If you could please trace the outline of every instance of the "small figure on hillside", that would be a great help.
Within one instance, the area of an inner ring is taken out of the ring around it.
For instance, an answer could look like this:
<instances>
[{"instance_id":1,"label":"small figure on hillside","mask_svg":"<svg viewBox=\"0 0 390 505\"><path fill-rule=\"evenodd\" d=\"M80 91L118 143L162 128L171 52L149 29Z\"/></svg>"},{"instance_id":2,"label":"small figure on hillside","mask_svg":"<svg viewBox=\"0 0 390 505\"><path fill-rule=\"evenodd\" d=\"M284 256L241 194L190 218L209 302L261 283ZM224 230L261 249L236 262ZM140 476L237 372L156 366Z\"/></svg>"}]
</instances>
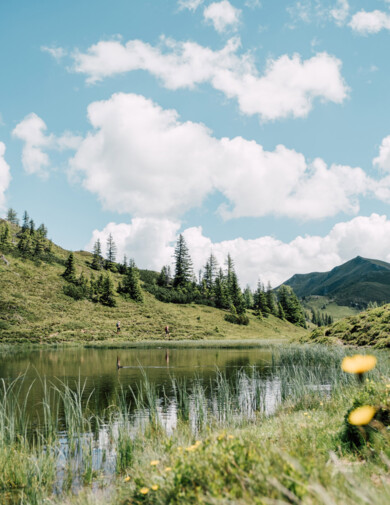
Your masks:
<instances>
[{"instance_id":1,"label":"small figure on hillside","mask_svg":"<svg viewBox=\"0 0 390 505\"><path fill-rule=\"evenodd\" d=\"M121 329L121 325L120 321L117 321L116 325L117 333L119 333Z\"/></svg>"},{"instance_id":2,"label":"small figure on hillside","mask_svg":"<svg viewBox=\"0 0 390 505\"><path fill-rule=\"evenodd\" d=\"M165 336L168 337L169 337L169 327L167 324L165 327Z\"/></svg>"}]
</instances>

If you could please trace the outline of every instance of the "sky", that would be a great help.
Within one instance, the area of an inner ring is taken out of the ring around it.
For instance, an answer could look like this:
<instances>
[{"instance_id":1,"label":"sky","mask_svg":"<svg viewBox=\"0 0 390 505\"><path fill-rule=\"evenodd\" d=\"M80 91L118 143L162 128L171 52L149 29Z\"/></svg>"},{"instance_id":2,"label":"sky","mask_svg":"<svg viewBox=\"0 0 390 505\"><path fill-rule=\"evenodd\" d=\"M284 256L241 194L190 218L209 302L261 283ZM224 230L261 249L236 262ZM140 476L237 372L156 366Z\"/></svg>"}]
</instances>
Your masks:
<instances>
[{"instance_id":1,"label":"sky","mask_svg":"<svg viewBox=\"0 0 390 505\"><path fill-rule=\"evenodd\" d=\"M255 289L258 279L275 287L296 273L327 271L359 255L390 262L390 0L225 0L219 1L197 0L16 0L0 3L0 217L12 206L21 218L26 209L37 225L44 222L54 243L70 250L91 250L98 237L104 246L111 232L118 249L117 261L133 257L138 267L160 271L163 265L172 264L175 243L180 232L185 236L196 274L213 252L222 268L228 253L232 256L240 282Z\"/></svg>"}]
</instances>

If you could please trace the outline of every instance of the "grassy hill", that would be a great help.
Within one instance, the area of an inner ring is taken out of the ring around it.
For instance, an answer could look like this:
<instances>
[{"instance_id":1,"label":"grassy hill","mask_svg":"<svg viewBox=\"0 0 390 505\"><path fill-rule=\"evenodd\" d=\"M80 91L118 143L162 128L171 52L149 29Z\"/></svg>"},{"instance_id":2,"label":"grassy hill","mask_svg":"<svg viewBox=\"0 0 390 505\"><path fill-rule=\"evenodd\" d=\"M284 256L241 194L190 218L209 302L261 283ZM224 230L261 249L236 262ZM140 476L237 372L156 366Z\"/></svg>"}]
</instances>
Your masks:
<instances>
[{"instance_id":1,"label":"grassy hill","mask_svg":"<svg viewBox=\"0 0 390 505\"><path fill-rule=\"evenodd\" d=\"M317 272L306 274L297 274L290 278L285 284L291 286L299 298L311 296L324 296L334 301L338 305L348 306L362 309L367 307L368 302L386 303L390 302L390 264L382 261L363 258L357 255L357 257L335 268L328 272L321 273Z\"/></svg>"},{"instance_id":2,"label":"grassy hill","mask_svg":"<svg viewBox=\"0 0 390 505\"><path fill-rule=\"evenodd\" d=\"M327 327L316 328L309 336L304 336L302 340L319 343L330 343L366 346L374 346L380 348L386 348L390 347L390 304L367 310L356 315L345 318Z\"/></svg>"},{"instance_id":3,"label":"grassy hill","mask_svg":"<svg viewBox=\"0 0 390 505\"><path fill-rule=\"evenodd\" d=\"M85 342L120 342L147 340L162 340L164 336L164 326L169 324L172 340L222 339L226 340L249 339L280 339L299 338L306 331L271 316L262 321L249 313L250 323L247 327L236 325L223 320L226 312L215 308L193 304L181 305L160 302L151 294L144 292L144 303L139 304L116 295L117 306L112 308L86 300L77 301L65 295L63 291L66 282L61 276L65 269L64 265L69 252L53 245L53 253L56 259L51 263L30 260L6 254L9 265L0 259L0 342L59 343L80 341ZM74 252L77 274L83 272L89 279L92 256L89 252ZM122 332L117 336L115 325L117 320L121 321ZM120 275L112 274L115 287L119 283Z\"/></svg>"},{"instance_id":4,"label":"grassy hill","mask_svg":"<svg viewBox=\"0 0 390 505\"><path fill-rule=\"evenodd\" d=\"M309 314L313 310L322 314L326 314L330 315L333 319L333 321L337 321L343 318L354 315L358 314L361 310L355 306L349 306L339 305L335 302L333 298L317 295L310 295L312 296L307 296L302 299L301 302L303 306Z\"/></svg>"}]
</instances>

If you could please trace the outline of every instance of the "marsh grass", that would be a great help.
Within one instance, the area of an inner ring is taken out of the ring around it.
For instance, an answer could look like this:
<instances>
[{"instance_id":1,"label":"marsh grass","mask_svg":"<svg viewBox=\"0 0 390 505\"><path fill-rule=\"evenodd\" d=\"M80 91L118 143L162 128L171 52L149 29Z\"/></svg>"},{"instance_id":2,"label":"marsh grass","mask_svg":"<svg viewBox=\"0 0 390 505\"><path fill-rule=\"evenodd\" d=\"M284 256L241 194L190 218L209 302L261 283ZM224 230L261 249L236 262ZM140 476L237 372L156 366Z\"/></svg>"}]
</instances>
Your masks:
<instances>
[{"instance_id":1,"label":"marsh grass","mask_svg":"<svg viewBox=\"0 0 390 505\"><path fill-rule=\"evenodd\" d=\"M209 504L218 503L221 490L228 498L226 503L251 503L254 496L268 497L257 502L262 504L287 502L311 504L366 503L370 505L379 505L376 491L365 501L349 489L356 484L360 490L358 465L351 476L343 473L345 459L351 456L341 442L340 429L343 413L357 391L357 384L353 377L341 371L340 362L346 351L305 346L300 353L298 348L274 350L272 363L266 375L254 367L235 369L228 374L216 370L215 377L205 382L201 376L191 380L172 377L170 383L163 386L152 383L145 372L137 386L129 389L119 388L107 410L97 415L92 413L91 404L92 393L87 394L86 385L79 380L72 384L62 380L50 385L43 378L42 423L32 423L27 407L27 397L21 397L23 376L10 383L2 382L0 400L0 491L20 490L26 503L40 503L55 490L62 498L69 491L78 492L81 488L92 485L104 475L133 476L126 492L132 503L197 503L196 496L202 496ZM371 448L359 454L370 462L372 473L381 481L390 454L379 433ZM365 390L368 396L384 373L389 377L388 358L380 354L378 371L371 372ZM159 485L160 492L141 497L139 488ZM118 491L113 491L112 503L126 502L120 485ZM386 390L383 385L378 398L386 398ZM150 460L162 461L154 468L150 468ZM171 468L174 476L162 470L163 465Z\"/></svg>"}]
</instances>

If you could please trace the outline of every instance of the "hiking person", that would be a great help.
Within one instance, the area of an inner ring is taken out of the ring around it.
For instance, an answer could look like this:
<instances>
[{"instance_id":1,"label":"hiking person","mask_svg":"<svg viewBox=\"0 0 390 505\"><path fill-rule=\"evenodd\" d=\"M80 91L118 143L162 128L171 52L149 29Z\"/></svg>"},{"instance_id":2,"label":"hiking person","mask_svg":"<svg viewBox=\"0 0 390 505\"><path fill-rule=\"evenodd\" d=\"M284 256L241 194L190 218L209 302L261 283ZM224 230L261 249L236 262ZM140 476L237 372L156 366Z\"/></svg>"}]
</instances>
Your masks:
<instances>
[{"instance_id":1,"label":"hiking person","mask_svg":"<svg viewBox=\"0 0 390 505\"><path fill-rule=\"evenodd\" d=\"M169 327L167 324L165 327L165 336L168 337L169 337Z\"/></svg>"},{"instance_id":2,"label":"hiking person","mask_svg":"<svg viewBox=\"0 0 390 505\"><path fill-rule=\"evenodd\" d=\"M117 321L116 325L117 333L119 333L121 329L121 325L120 321Z\"/></svg>"}]
</instances>

